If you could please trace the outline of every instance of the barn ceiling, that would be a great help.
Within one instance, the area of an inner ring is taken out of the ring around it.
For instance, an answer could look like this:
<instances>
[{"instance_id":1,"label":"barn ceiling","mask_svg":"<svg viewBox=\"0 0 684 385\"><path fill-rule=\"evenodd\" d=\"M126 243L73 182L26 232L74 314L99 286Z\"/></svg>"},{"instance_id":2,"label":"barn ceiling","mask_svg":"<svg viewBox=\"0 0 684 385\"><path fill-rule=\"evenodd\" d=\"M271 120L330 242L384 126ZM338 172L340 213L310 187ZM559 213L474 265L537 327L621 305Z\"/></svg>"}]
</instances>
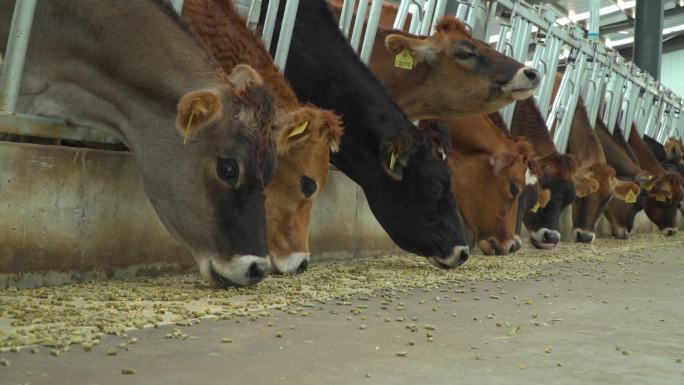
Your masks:
<instances>
[{"instance_id":1,"label":"barn ceiling","mask_svg":"<svg viewBox=\"0 0 684 385\"><path fill-rule=\"evenodd\" d=\"M632 45L634 34L634 24L635 0L601 0L600 35L607 45L619 49L625 48ZM526 0L531 4L547 4L558 13L566 17L560 21L566 23L568 19L582 25L586 30L588 26L589 12L592 0ZM664 35L664 40L668 40L684 33L684 0L648 0L652 1L663 1L665 12L663 31Z\"/></svg>"}]
</instances>

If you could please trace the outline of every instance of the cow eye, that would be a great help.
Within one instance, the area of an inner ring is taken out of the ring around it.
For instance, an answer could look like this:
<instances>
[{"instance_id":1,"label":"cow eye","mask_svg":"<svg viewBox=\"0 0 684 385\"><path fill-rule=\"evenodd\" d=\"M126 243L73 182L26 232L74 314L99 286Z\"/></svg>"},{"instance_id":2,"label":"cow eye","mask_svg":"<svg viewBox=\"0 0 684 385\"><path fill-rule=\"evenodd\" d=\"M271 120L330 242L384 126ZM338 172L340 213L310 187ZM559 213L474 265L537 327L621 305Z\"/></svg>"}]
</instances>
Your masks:
<instances>
[{"instance_id":1,"label":"cow eye","mask_svg":"<svg viewBox=\"0 0 684 385\"><path fill-rule=\"evenodd\" d=\"M239 168L238 164L236 160L232 158L219 158L217 162L217 173L220 178L225 181L229 183L234 183L238 179L239 173Z\"/></svg>"},{"instance_id":2,"label":"cow eye","mask_svg":"<svg viewBox=\"0 0 684 385\"><path fill-rule=\"evenodd\" d=\"M476 53L472 51L466 50L463 50L459 51L455 51L454 56L458 59L463 60L467 60L475 57Z\"/></svg>"},{"instance_id":3,"label":"cow eye","mask_svg":"<svg viewBox=\"0 0 684 385\"><path fill-rule=\"evenodd\" d=\"M435 197L440 198L444 193L444 187L442 183L436 183L432 186L431 191L431 192Z\"/></svg>"},{"instance_id":4,"label":"cow eye","mask_svg":"<svg viewBox=\"0 0 684 385\"><path fill-rule=\"evenodd\" d=\"M311 178L307 176L301 176L300 180L300 184L301 190L305 197L308 198L311 196L316 192L317 188L317 183Z\"/></svg>"},{"instance_id":5,"label":"cow eye","mask_svg":"<svg viewBox=\"0 0 684 385\"><path fill-rule=\"evenodd\" d=\"M510 191L511 196L514 198L518 197L518 196L520 193L520 188L514 183L510 183L509 189Z\"/></svg>"}]
</instances>

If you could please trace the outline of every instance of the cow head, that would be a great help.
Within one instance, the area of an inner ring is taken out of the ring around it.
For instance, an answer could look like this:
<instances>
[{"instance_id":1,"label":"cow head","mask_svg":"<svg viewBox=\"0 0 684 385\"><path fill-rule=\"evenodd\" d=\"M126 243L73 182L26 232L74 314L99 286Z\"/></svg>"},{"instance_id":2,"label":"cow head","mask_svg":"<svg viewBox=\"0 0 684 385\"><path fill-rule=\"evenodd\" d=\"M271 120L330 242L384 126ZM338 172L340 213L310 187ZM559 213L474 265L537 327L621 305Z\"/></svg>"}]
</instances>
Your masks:
<instances>
[{"instance_id":1,"label":"cow head","mask_svg":"<svg viewBox=\"0 0 684 385\"><path fill-rule=\"evenodd\" d=\"M312 106L303 106L292 110L281 113L277 118L276 145L278 156L278 168L273 180L266 188L266 211L268 247L274 270L280 273L290 274L303 272L308 266L310 255L308 238L313 200L325 186L328 176L330 152L338 150L343 132L341 119L331 111L319 109Z\"/></svg>"},{"instance_id":2,"label":"cow head","mask_svg":"<svg viewBox=\"0 0 684 385\"><path fill-rule=\"evenodd\" d=\"M404 98L393 92L404 110L413 119L446 117L457 118L486 114L498 110L515 100L524 99L532 95L540 80L540 74L534 69L526 66L496 51L483 42L474 39L461 21L452 17L445 17L436 25L436 33L429 37L424 38L396 32L385 37L385 48L394 55L409 55L411 64L409 70L419 77L422 87L411 89L407 94L411 100L429 101L429 106L424 103L403 102Z\"/></svg>"},{"instance_id":3,"label":"cow head","mask_svg":"<svg viewBox=\"0 0 684 385\"><path fill-rule=\"evenodd\" d=\"M683 177L677 173L668 172L659 175L650 183L644 187L648 193L645 211L650 220L655 223L664 235L670 236L676 234L677 230L677 212L680 207L683 195L682 187Z\"/></svg>"},{"instance_id":4,"label":"cow head","mask_svg":"<svg viewBox=\"0 0 684 385\"><path fill-rule=\"evenodd\" d=\"M574 159L568 155L561 155L556 152L536 159L542 171L542 177L539 183L541 189L539 202L524 213L524 223L531 235L531 242L535 247L545 249L553 249L560 241L559 223L562 210L573 202L576 196L583 196L590 193L595 186L589 183L585 184L581 180L576 189L575 176L576 167Z\"/></svg>"},{"instance_id":5,"label":"cow head","mask_svg":"<svg viewBox=\"0 0 684 385\"><path fill-rule=\"evenodd\" d=\"M492 154L483 152L474 154L454 152L454 156L450 156L450 167L452 171L452 190L460 206L460 213L473 233L478 246L486 255L506 255L515 247L515 232L518 200L527 185L526 177L529 173L528 160L532 152L530 145L522 139L507 148L503 148Z\"/></svg>"},{"instance_id":6,"label":"cow head","mask_svg":"<svg viewBox=\"0 0 684 385\"><path fill-rule=\"evenodd\" d=\"M593 185L597 186L596 190L582 197L578 196L573 204L573 238L578 242L589 243L593 242L595 235L595 227L601 215L613 199L635 203L640 192L640 188L636 183L628 181L622 181L615 178L615 170L609 165L602 163L594 163L590 166L578 169L576 175L576 181L583 181L586 186Z\"/></svg>"},{"instance_id":7,"label":"cow head","mask_svg":"<svg viewBox=\"0 0 684 385\"><path fill-rule=\"evenodd\" d=\"M403 249L427 257L433 265L443 268L451 268L461 265L469 258L469 250L463 237L463 232L454 197L451 193L451 181L449 169L446 161L449 148L448 131L436 124L430 124L427 128L411 130L400 137L386 137L381 144L381 151L384 170L390 177L377 176L373 178L372 188L364 187L364 192L373 213L396 244ZM403 207L396 211L395 207Z\"/></svg>"},{"instance_id":8,"label":"cow head","mask_svg":"<svg viewBox=\"0 0 684 385\"><path fill-rule=\"evenodd\" d=\"M273 97L266 91L258 74L250 66L237 66L225 83L209 86L188 92L178 102L176 124L179 134L176 142L169 142L165 153L142 152L142 170L146 192L167 229L193 252L202 273L216 286L241 285L253 284L263 279L270 271L271 267L267 253L263 189L273 176L276 164L275 152L271 137L271 126L274 115Z\"/></svg>"}]
</instances>

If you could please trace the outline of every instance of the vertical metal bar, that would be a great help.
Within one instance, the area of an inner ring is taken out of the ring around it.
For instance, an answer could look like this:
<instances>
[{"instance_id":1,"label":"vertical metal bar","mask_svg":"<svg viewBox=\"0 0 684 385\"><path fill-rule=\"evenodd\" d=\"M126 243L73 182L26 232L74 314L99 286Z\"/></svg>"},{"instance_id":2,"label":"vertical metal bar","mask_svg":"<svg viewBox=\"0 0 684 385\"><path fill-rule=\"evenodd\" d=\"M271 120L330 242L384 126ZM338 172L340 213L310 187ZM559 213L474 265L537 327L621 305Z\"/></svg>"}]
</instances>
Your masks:
<instances>
[{"instance_id":1,"label":"vertical metal bar","mask_svg":"<svg viewBox=\"0 0 684 385\"><path fill-rule=\"evenodd\" d=\"M368 0L359 0L359 4L355 14L353 31L352 36L350 43L352 47L357 54L359 53L359 47L365 23L366 17L366 13L368 6ZM368 31L369 27L365 29Z\"/></svg>"},{"instance_id":2,"label":"vertical metal bar","mask_svg":"<svg viewBox=\"0 0 684 385\"><path fill-rule=\"evenodd\" d=\"M654 79L659 80L660 76L663 39L664 1L642 0L636 0L636 13L634 31L634 51L633 49L634 62L638 67L652 75Z\"/></svg>"},{"instance_id":3,"label":"vertical metal bar","mask_svg":"<svg viewBox=\"0 0 684 385\"><path fill-rule=\"evenodd\" d=\"M247 24L251 29L255 29L258 24L260 18L261 12L262 0L253 0L250 6L247 17Z\"/></svg>"},{"instance_id":4,"label":"vertical metal bar","mask_svg":"<svg viewBox=\"0 0 684 385\"><path fill-rule=\"evenodd\" d=\"M483 35L481 39L487 42L494 29L494 25L496 21L496 14L498 3L497 1L489 1L489 5L487 11L485 25Z\"/></svg>"},{"instance_id":5,"label":"vertical metal bar","mask_svg":"<svg viewBox=\"0 0 684 385\"><path fill-rule=\"evenodd\" d=\"M278 8L279 8L280 0L269 0L266 16L264 22L262 34L262 38L264 41L267 50L271 49L273 33L274 31Z\"/></svg>"},{"instance_id":6,"label":"vertical metal bar","mask_svg":"<svg viewBox=\"0 0 684 385\"><path fill-rule=\"evenodd\" d=\"M538 106L543 118L547 119L549 112L549 108L551 104L551 98L559 61L559 57L562 46L561 40L553 35L553 28L547 32L547 47L545 55L546 57L546 72L542 75L541 83L537 91L538 99L537 97Z\"/></svg>"},{"instance_id":7,"label":"vertical metal bar","mask_svg":"<svg viewBox=\"0 0 684 385\"><path fill-rule=\"evenodd\" d=\"M436 26L439 21L443 18L446 10L447 0L437 0L435 8L435 14L434 12L433 20L431 24L430 35L434 34L436 31Z\"/></svg>"},{"instance_id":8,"label":"vertical metal bar","mask_svg":"<svg viewBox=\"0 0 684 385\"><path fill-rule=\"evenodd\" d=\"M182 12L182 11L184 0L170 0L172 6L176 12L176 13L180 15Z\"/></svg>"},{"instance_id":9,"label":"vertical metal bar","mask_svg":"<svg viewBox=\"0 0 684 385\"><path fill-rule=\"evenodd\" d=\"M367 25L363 44L360 56L362 61L367 65L370 61L371 55L372 53L379 22L380 14L382 10L382 0L373 0L371 7Z\"/></svg>"},{"instance_id":10,"label":"vertical metal bar","mask_svg":"<svg viewBox=\"0 0 684 385\"><path fill-rule=\"evenodd\" d=\"M588 38L591 42L599 39L600 10L601 2L600 0L592 0L591 3L589 25Z\"/></svg>"},{"instance_id":11,"label":"vertical metal bar","mask_svg":"<svg viewBox=\"0 0 684 385\"><path fill-rule=\"evenodd\" d=\"M10 112L14 112L18 98L24 66L36 4L36 0L22 0L15 3L5 56L5 60L2 66L2 75L0 79L0 110Z\"/></svg>"},{"instance_id":12,"label":"vertical metal bar","mask_svg":"<svg viewBox=\"0 0 684 385\"><path fill-rule=\"evenodd\" d=\"M399 30L403 30L405 25L408 14L409 8L412 2L411 0L401 0L395 20L393 26L394 29Z\"/></svg>"},{"instance_id":13,"label":"vertical metal bar","mask_svg":"<svg viewBox=\"0 0 684 385\"><path fill-rule=\"evenodd\" d=\"M281 24L281 27L274 60L275 65L283 72L284 72L290 45L292 35L296 18L297 11L299 3L299 0L287 0L285 7Z\"/></svg>"},{"instance_id":14,"label":"vertical metal bar","mask_svg":"<svg viewBox=\"0 0 684 385\"><path fill-rule=\"evenodd\" d=\"M349 34L351 26L351 22L353 18L355 5L355 0L344 0L343 7L340 20L339 21L339 27L342 32L346 38L349 38Z\"/></svg>"},{"instance_id":15,"label":"vertical metal bar","mask_svg":"<svg viewBox=\"0 0 684 385\"><path fill-rule=\"evenodd\" d=\"M472 3L470 12L469 13L466 22L472 29L472 34L476 39L485 40L486 36L486 31L488 19L487 8L486 2L482 0L471 0Z\"/></svg>"},{"instance_id":16,"label":"vertical metal bar","mask_svg":"<svg viewBox=\"0 0 684 385\"><path fill-rule=\"evenodd\" d=\"M427 36L430 32L431 27L433 23L433 15L435 10L436 0L427 0L424 9L424 14L419 32L419 35L423 36Z\"/></svg>"},{"instance_id":17,"label":"vertical metal bar","mask_svg":"<svg viewBox=\"0 0 684 385\"><path fill-rule=\"evenodd\" d=\"M412 34L418 34L420 27L422 18L421 17L421 12L419 7L415 4L411 4L409 7L409 12L412 16L409 28L409 32Z\"/></svg>"}]
</instances>

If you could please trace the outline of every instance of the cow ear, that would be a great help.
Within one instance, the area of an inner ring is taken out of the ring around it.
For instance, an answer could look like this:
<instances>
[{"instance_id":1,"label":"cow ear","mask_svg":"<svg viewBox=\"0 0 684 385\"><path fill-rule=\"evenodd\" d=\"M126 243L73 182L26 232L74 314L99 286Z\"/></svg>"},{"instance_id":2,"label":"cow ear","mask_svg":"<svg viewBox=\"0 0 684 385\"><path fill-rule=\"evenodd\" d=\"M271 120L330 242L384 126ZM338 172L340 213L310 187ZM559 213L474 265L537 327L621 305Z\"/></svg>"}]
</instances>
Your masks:
<instances>
[{"instance_id":1,"label":"cow ear","mask_svg":"<svg viewBox=\"0 0 684 385\"><path fill-rule=\"evenodd\" d=\"M404 64L408 65L408 69L412 68L416 65L422 62L431 63L435 62L442 49L438 44L433 41L426 39L414 38L398 34L392 34L385 37L385 46L388 51L395 55L410 55L409 60L404 60Z\"/></svg>"},{"instance_id":2,"label":"cow ear","mask_svg":"<svg viewBox=\"0 0 684 385\"><path fill-rule=\"evenodd\" d=\"M541 208L544 208L549 202L551 198L551 190L549 189L542 189L539 193L538 203Z\"/></svg>"},{"instance_id":3,"label":"cow ear","mask_svg":"<svg viewBox=\"0 0 684 385\"><path fill-rule=\"evenodd\" d=\"M495 174L499 174L502 170L514 162L516 156L507 151L497 151L490 157L489 161L490 165L494 168Z\"/></svg>"},{"instance_id":4,"label":"cow ear","mask_svg":"<svg viewBox=\"0 0 684 385\"><path fill-rule=\"evenodd\" d=\"M233 68L229 77L230 82L234 84L238 89L247 87L255 85L263 85L263 80L259 74L255 69L248 65L244 64L238 64Z\"/></svg>"},{"instance_id":5,"label":"cow ear","mask_svg":"<svg viewBox=\"0 0 684 385\"><path fill-rule=\"evenodd\" d=\"M598 190L599 184L597 180L593 178L588 176L576 175L575 182L576 191L576 195L578 198L582 198L593 193Z\"/></svg>"},{"instance_id":6,"label":"cow ear","mask_svg":"<svg viewBox=\"0 0 684 385\"><path fill-rule=\"evenodd\" d=\"M176 123L177 127L183 136L185 145L191 141L200 131L222 117L222 104L219 90L214 88L208 88L189 92L182 97L178 105L178 111Z\"/></svg>"},{"instance_id":7,"label":"cow ear","mask_svg":"<svg viewBox=\"0 0 684 385\"><path fill-rule=\"evenodd\" d=\"M381 143L380 158L381 165L386 173L394 180L402 180L405 168L408 164L409 159L413 151L413 135L403 135L386 139Z\"/></svg>"},{"instance_id":8,"label":"cow ear","mask_svg":"<svg viewBox=\"0 0 684 385\"><path fill-rule=\"evenodd\" d=\"M321 133L328 141L329 149L334 153L338 152L344 130L341 117L332 111L319 109L317 112L319 120L321 121Z\"/></svg>"},{"instance_id":9,"label":"cow ear","mask_svg":"<svg viewBox=\"0 0 684 385\"><path fill-rule=\"evenodd\" d=\"M633 182L629 181L622 181L615 178L613 190L614 197L620 200L624 201L628 203L634 203L640 193L639 185Z\"/></svg>"}]
</instances>

